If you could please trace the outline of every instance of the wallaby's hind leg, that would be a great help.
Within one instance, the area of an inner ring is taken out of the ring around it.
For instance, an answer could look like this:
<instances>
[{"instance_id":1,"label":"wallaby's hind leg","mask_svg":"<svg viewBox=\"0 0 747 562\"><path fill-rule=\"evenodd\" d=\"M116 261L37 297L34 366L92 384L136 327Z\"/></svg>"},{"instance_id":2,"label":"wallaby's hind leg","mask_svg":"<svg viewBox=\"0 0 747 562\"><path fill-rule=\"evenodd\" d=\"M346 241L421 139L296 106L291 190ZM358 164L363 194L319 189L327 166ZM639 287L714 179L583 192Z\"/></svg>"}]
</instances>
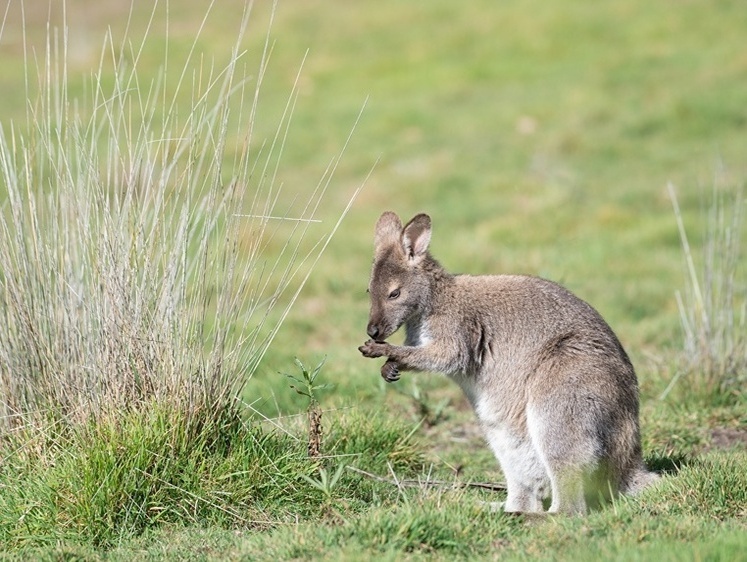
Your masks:
<instances>
[{"instance_id":1,"label":"wallaby's hind leg","mask_svg":"<svg viewBox=\"0 0 747 562\"><path fill-rule=\"evenodd\" d=\"M498 460L505 477L507 486L507 499L504 505L504 511L509 512L535 513L543 511L543 499L547 497L549 490L550 482L542 462L528 438L520 439L501 428L487 426L482 424L486 439Z\"/></svg>"},{"instance_id":2,"label":"wallaby's hind leg","mask_svg":"<svg viewBox=\"0 0 747 562\"><path fill-rule=\"evenodd\" d=\"M555 513L563 513L577 515L581 515L585 514L587 510L584 487L585 477L584 472L575 467L561 467L551 471L552 502L548 512Z\"/></svg>"},{"instance_id":3,"label":"wallaby's hind leg","mask_svg":"<svg viewBox=\"0 0 747 562\"><path fill-rule=\"evenodd\" d=\"M504 511L508 512L529 513L536 513L544 511L541 492L531 483L528 484L524 479L517 479L513 475L509 476L510 473L504 473L506 477L508 494L504 507Z\"/></svg>"},{"instance_id":4,"label":"wallaby's hind leg","mask_svg":"<svg viewBox=\"0 0 747 562\"><path fill-rule=\"evenodd\" d=\"M563 412L563 406L562 407L548 408L541 412L529 407L527 411L527 423L532 440L547 471L550 481L552 496L552 501L549 511L554 513L585 514L587 510L585 495L585 485L595 470L597 464L595 444L582 425L572 419Z\"/></svg>"}]
</instances>

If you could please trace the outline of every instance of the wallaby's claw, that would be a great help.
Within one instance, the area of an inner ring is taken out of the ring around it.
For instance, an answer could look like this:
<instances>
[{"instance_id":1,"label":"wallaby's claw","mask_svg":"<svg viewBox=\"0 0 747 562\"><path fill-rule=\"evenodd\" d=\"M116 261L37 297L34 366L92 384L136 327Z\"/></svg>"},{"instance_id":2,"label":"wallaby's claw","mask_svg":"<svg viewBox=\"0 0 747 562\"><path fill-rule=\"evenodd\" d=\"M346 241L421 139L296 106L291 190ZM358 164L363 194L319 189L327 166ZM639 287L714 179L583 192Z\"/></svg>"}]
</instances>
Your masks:
<instances>
[{"instance_id":1,"label":"wallaby's claw","mask_svg":"<svg viewBox=\"0 0 747 562\"><path fill-rule=\"evenodd\" d=\"M368 358L377 358L386 355L385 351L388 344L379 342L376 342L372 340L368 340L366 343L358 348L362 355Z\"/></svg>"},{"instance_id":2,"label":"wallaby's claw","mask_svg":"<svg viewBox=\"0 0 747 562\"><path fill-rule=\"evenodd\" d=\"M369 340L363 345L358 347L359 352L365 357L370 357L368 358L372 358L370 344L371 346L371 340Z\"/></svg>"},{"instance_id":3,"label":"wallaby's claw","mask_svg":"<svg viewBox=\"0 0 747 562\"><path fill-rule=\"evenodd\" d=\"M400 378L400 374L398 366L394 361L388 361L382 365L381 371L381 375L387 383L397 382Z\"/></svg>"}]
</instances>

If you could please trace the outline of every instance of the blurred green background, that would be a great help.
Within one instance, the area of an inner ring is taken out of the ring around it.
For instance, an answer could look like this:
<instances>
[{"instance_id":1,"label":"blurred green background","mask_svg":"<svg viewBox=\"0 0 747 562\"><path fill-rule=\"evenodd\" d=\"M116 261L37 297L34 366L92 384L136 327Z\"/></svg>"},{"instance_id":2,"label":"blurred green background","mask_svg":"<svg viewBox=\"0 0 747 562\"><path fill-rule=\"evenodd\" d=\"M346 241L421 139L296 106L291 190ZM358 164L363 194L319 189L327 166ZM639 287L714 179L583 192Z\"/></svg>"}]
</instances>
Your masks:
<instances>
[{"instance_id":1,"label":"blurred green background","mask_svg":"<svg viewBox=\"0 0 747 562\"><path fill-rule=\"evenodd\" d=\"M560 281L598 309L618 333L636 364L645 395L660 391L668 380L668 352L681 341L675 293L684 283L680 243L666 184L674 183L696 254L712 187L738 184L745 176L744 146L747 125L747 57L743 39L747 15L740 2L711 0L546 3L537 1L324 2L320 0L281 0L273 14L273 3L261 0L254 3L240 61L256 77L266 40L273 50L262 86L254 134L257 142L272 138L300 70L298 98L278 177L290 203L294 194L309 193L344 144L363 105L363 114L336 172L312 235L320 235L333 225L354 189L372 172L366 186L316 270L247 391L247 400L270 415L304 408L278 371L291 372L296 355L311 365L327 355L323 377L336 386L326 400L340 406L386 396L376 363L362 359L355 348L364 341L368 306L366 289L375 219L384 210L396 210L406 220L417 212L429 212L435 225L431 251L452 272L530 273ZM70 98L90 99L92 77L123 41L141 77L164 75L173 88L194 45L191 68L221 68L229 60L245 7L241 1L133 2L68 0L64 2L2 2L3 25L0 40L0 107L3 127L24 127L28 94L37 82L36 67L44 58L48 29L62 38L67 24L67 69ZM183 87L183 103L189 103L190 87ZM192 69L184 75L188 85L195 75Z\"/></svg>"}]
</instances>

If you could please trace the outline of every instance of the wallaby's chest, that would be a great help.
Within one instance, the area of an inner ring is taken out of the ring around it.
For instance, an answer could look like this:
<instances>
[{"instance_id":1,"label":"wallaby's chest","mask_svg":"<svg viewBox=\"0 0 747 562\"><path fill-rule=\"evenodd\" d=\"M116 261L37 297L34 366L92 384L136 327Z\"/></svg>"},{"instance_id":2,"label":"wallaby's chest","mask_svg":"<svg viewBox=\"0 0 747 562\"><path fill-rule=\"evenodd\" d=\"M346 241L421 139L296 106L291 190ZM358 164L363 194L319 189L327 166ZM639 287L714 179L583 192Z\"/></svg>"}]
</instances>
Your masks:
<instances>
[{"instance_id":1,"label":"wallaby's chest","mask_svg":"<svg viewBox=\"0 0 747 562\"><path fill-rule=\"evenodd\" d=\"M418 320L406 324L406 329L405 346L422 347L432 342L432 339L429 332L428 327L426 322L422 320Z\"/></svg>"}]
</instances>

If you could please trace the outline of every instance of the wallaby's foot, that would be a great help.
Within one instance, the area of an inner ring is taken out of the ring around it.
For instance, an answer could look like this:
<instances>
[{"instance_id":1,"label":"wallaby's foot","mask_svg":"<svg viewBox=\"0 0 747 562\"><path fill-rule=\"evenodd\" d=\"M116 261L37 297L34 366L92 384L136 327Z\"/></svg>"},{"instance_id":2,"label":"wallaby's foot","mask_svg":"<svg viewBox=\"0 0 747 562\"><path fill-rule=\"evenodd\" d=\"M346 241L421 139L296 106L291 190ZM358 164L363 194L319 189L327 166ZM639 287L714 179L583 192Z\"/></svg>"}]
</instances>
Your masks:
<instances>
[{"instance_id":1,"label":"wallaby's foot","mask_svg":"<svg viewBox=\"0 0 747 562\"><path fill-rule=\"evenodd\" d=\"M381 375L387 383L397 382L400 378L399 366L396 362L389 360L383 364L381 370Z\"/></svg>"},{"instance_id":2,"label":"wallaby's foot","mask_svg":"<svg viewBox=\"0 0 747 562\"><path fill-rule=\"evenodd\" d=\"M505 506L505 502L483 501L478 501L479 505L486 507L490 513L500 513L504 512Z\"/></svg>"},{"instance_id":3,"label":"wallaby's foot","mask_svg":"<svg viewBox=\"0 0 747 562\"><path fill-rule=\"evenodd\" d=\"M377 358L385 356L389 346L389 344L382 342L377 342L373 340L368 340L366 343L358 348L362 355L368 358Z\"/></svg>"},{"instance_id":4,"label":"wallaby's foot","mask_svg":"<svg viewBox=\"0 0 747 562\"><path fill-rule=\"evenodd\" d=\"M491 513L499 513L508 516L520 518L529 525L535 524L547 520L552 514L545 512L532 512L510 511L506 511L505 506L505 502L481 501L478 503L486 508Z\"/></svg>"}]
</instances>

